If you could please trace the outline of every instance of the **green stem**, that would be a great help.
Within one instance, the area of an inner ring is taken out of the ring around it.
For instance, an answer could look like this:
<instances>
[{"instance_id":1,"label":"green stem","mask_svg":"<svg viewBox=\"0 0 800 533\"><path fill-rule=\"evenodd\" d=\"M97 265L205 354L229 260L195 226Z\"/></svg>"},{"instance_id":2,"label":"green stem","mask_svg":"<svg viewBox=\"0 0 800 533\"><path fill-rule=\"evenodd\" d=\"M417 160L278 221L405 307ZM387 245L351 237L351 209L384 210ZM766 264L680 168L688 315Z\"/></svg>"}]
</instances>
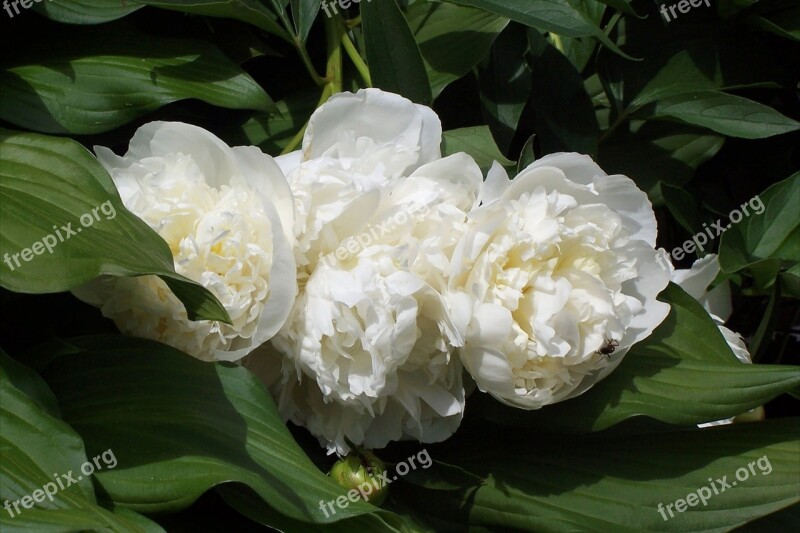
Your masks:
<instances>
[{"instance_id":1,"label":"green stem","mask_svg":"<svg viewBox=\"0 0 800 533\"><path fill-rule=\"evenodd\" d=\"M620 113L614 123L602 134L598 140L598 142L602 142L606 140L611 134L615 132L617 128L621 125L627 120L631 110L626 110Z\"/></svg>"},{"instance_id":2,"label":"green stem","mask_svg":"<svg viewBox=\"0 0 800 533\"><path fill-rule=\"evenodd\" d=\"M326 79L320 76L313 65L305 45L298 37L294 37L294 45L300 56L305 67L314 81L319 87L323 87L327 83Z\"/></svg>"},{"instance_id":3,"label":"green stem","mask_svg":"<svg viewBox=\"0 0 800 533\"><path fill-rule=\"evenodd\" d=\"M328 55L326 69L326 78L323 79L323 88L321 96L316 108L322 106L332 95L342 91L342 36L346 37L339 17L333 17L326 19L325 26L327 49ZM306 130L308 126L308 121L281 152L281 155L287 154L297 148L302 141Z\"/></svg>"},{"instance_id":4,"label":"green stem","mask_svg":"<svg viewBox=\"0 0 800 533\"><path fill-rule=\"evenodd\" d=\"M339 16L334 17L325 18L325 26L327 49L327 54L326 77L328 84L332 85L332 95L342 91L342 55L341 48L343 29Z\"/></svg>"},{"instance_id":5,"label":"green stem","mask_svg":"<svg viewBox=\"0 0 800 533\"><path fill-rule=\"evenodd\" d=\"M550 35L552 42L553 46L557 49L563 54L564 52L564 47L562 39L560 35L551 32L549 35Z\"/></svg>"},{"instance_id":6,"label":"green stem","mask_svg":"<svg viewBox=\"0 0 800 533\"><path fill-rule=\"evenodd\" d=\"M373 87L370 74L369 69L354 45L347 33L344 33L342 39L343 46L346 52L361 76L368 87Z\"/></svg>"},{"instance_id":7,"label":"green stem","mask_svg":"<svg viewBox=\"0 0 800 533\"><path fill-rule=\"evenodd\" d=\"M292 37L286 40L291 43L298 52L304 65L314 82L320 87L324 86L326 80L320 76L313 65L304 42L299 37L295 32L295 30L285 11L277 5L275 7L280 20L286 32Z\"/></svg>"}]
</instances>

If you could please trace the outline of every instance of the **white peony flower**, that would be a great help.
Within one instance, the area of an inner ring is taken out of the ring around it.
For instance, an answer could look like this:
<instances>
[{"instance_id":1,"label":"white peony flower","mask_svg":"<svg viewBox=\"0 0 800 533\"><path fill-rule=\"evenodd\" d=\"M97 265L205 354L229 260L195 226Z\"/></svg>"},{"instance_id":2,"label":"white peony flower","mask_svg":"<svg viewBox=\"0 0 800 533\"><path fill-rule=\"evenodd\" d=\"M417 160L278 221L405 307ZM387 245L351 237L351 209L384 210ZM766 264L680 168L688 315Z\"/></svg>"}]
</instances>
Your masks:
<instances>
[{"instance_id":1,"label":"white peony flower","mask_svg":"<svg viewBox=\"0 0 800 533\"><path fill-rule=\"evenodd\" d=\"M287 181L275 161L254 147L231 148L210 133L198 127L180 123L153 122L143 126L135 133L125 157L118 157L107 148L95 147L98 158L111 175L126 207L150 225L167 243L172 251L176 271L208 288L228 310L232 325L211 321L189 321L184 307L160 278L153 276L130 278L99 278L73 291L79 298L100 308L106 317L113 319L123 333L154 339L169 344L203 360L238 360L273 336L286 320L296 294L296 270L292 252L293 200Z\"/></svg>"},{"instance_id":2,"label":"white peony flower","mask_svg":"<svg viewBox=\"0 0 800 533\"><path fill-rule=\"evenodd\" d=\"M439 291L446 285L443 274L460 231L464 230L467 209L476 203L481 174L474 162L462 154L427 165L385 192L385 204L360 233L343 241L338 249L320 260L299 295L291 319L271 343L284 354L283 378L274 389L282 416L306 427L334 452L347 453L350 443L379 449L394 440L413 438L423 442L440 442L454 433L463 417L465 398L461 366L452 348L461 343ZM457 183L460 176L471 176L471 183ZM446 172L457 179L448 182Z\"/></svg>"},{"instance_id":3,"label":"white peony flower","mask_svg":"<svg viewBox=\"0 0 800 533\"><path fill-rule=\"evenodd\" d=\"M407 176L422 165L440 159L441 123L431 109L411 102L403 97L376 89L364 89L354 93L341 93L333 96L311 116L303 141L302 150L277 158L289 181L296 200L298 242L296 252L301 280L313 269L319 257L336 248L342 239L355 234L377 209L382 195L382 189L400 177Z\"/></svg>"},{"instance_id":4,"label":"white peony flower","mask_svg":"<svg viewBox=\"0 0 800 533\"><path fill-rule=\"evenodd\" d=\"M648 336L669 313L669 305L655 300L669 281L669 271L656 259L664 253L655 250L656 222L648 197L626 176L608 176L587 156L563 153L550 155L530 165L511 182L498 164L489 173L482 194L483 205L470 214L472 227L460 241L450 266L450 292L448 299L455 322L464 333L465 345L460 351L462 361L480 389L509 405L531 410L579 395L613 370L632 345Z\"/></svg>"},{"instance_id":5,"label":"white peony flower","mask_svg":"<svg viewBox=\"0 0 800 533\"><path fill-rule=\"evenodd\" d=\"M301 152L279 159L298 201L300 292L290 319L271 343L283 354L282 368L277 370L269 353L254 353L244 364L270 384L283 417L308 428L331 452L348 453L351 444L373 448L385 447L391 440L410 439L437 443L453 434L462 419L465 400L461 366L453 348L462 342L449 317L441 292L447 286L444 274L459 236L465 231L467 212L477 204L482 178L478 165L463 153L440 160L441 125L431 110L392 94L372 89L335 96L312 116Z\"/></svg>"}]
</instances>

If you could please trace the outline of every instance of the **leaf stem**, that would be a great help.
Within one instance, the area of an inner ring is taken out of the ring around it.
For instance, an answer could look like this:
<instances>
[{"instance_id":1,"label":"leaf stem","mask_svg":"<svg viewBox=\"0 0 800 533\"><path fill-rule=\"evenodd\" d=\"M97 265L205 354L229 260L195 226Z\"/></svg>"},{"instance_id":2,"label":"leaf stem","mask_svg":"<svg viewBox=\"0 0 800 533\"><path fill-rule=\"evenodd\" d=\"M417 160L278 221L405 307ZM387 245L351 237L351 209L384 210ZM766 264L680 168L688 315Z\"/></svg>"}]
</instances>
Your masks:
<instances>
[{"instance_id":1,"label":"leaf stem","mask_svg":"<svg viewBox=\"0 0 800 533\"><path fill-rule=\"evenodd\" d=\"M598 143L604 141L621 125L626 121L630 114L630 110L626 110L620 113L612 125L602 134L598 140Z\"/></svg>"},{"instance_id":2,"label":"leaf stem","mask_svg":"<svg viewBox=\"0 0 800 533\"><path fill-rule=\"evenodd\" d=\"M327 47L327 54L326 77L328 84L332 85L332 95L342 91L342 54L341 50L342 42L342 37L344 33L340 17L336 16L325 19L325 28Z\"/></svg>"},{"instance_id":3,"label":"leaf stem","mask_svg":"<svg viewBox=\"0 0 800 533\"><path fill-rule=\"evenodd\" d=\"M347 37L339 17L332 17L325 20L325 27L327 50L326 77L322 78L322 93L316 108L320 107L333 95L342 91L342 54L341 50L343 39ZM303 139L308 126L307 122L281 152L281 155L287 154L297 148ZM301 43L303 50L306 47Z\"/></svg>"},{"instance_id":4,"label":"leaf stem","mask_svg":"<svg viewBox=\"0 0 800 533\"><path fill-rule=\"evenodd\" d=\"M273 3L280 21L291 38L287 39L296 49L305 67L313 80L319 87L323 87L327 81L318 74L309 56L305 43L297 34L293 25L287 16L285 10L278 4Z\"/></svg>"},{"instance_id":5,"label":"leaf stem","mask_svg":"<svg viewBox=\"0 0 800 533\"><path fill-rule=\"evenodd\" d=\"M327 79L320 76L313 65L304 42L298 37L294 36L294 45L298 52L301 58L303 63L313 80L319 87L323 87L327 83Z\"/></svg>"},{"instance_id":6,"label":"leaf stem","mask_svg":"<svg viewBox=\"0 0 800 533\"><path fill-rule=\"evenodd\" d=\"M346 52L358 71L364 81L368 87L373 87L370 74L369 69L354 45L347 33L344 33L342 37L342 43Z\"/></svg>"}]
</instances>

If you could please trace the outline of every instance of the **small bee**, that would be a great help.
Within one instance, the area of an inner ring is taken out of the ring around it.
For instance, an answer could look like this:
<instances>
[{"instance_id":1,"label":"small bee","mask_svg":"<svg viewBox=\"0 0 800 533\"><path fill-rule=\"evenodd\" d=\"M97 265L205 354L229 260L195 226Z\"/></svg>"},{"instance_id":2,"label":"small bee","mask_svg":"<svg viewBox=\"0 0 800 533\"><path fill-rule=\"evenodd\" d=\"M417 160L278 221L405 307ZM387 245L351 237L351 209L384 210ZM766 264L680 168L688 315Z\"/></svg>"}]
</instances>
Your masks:
<instances>
[{"instance_id":1,"label":"small bee","mask_svg":"<svg viewBox=\"0 0 800 533\"><path fill-rule=\"evenodd\" d=\"M606 338L604 345L598 350L598 354L599 353L606 356L610 356L615 350L619 345L618 341L611 339Z\"/></svg>"}]
</instances>

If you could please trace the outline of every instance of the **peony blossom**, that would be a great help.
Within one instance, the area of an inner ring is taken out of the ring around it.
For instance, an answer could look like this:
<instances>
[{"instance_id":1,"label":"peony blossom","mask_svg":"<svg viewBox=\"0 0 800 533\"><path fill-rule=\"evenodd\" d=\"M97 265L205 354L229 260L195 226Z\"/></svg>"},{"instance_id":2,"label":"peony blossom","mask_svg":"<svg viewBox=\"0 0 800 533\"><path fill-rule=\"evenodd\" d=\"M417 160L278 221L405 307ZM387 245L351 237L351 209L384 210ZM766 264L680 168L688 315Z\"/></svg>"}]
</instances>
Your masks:
<instances>
[{"instance_id":1,"label":"peony blossom","mask_svg":"<svg viewBox=\"0 0 800 533\"><path fill-rule=\"evenodd\" d=\"M408 175L424 164L440 159L441 125L438 118L430 108L415 104L399 96L376 89L364 89L355 94L341 93L333 96L312 115L305 133L301 150L276 158L289 181L295 197L297 222L296 231L298 239L296 254L301 278L311 270L322 255L335 249L343 238L354 234L377 209L385 187L399 178Z\"/></svg>"},{"instance_id":2,"label":"peony blossom","mask_svg":"<svg viewBox=\"0 0 800 533\"><path fill-rule=\"evenodd\" d=\"M482 205L470 214L471 227L461 239L450 265L448 299L453 317L466 342L459 352L462 362L480 389L511 406L532 409L577 396L611 372L633 344L647 337L667 315L670 306L655 299L669 281L669 271L659 260L662 253L655 249L656 221L649 199L629 178L618 175L608 176L587 156L564 152L543 157L510 181L499 164L489 172L482 194Z\"/></svg>"},{"instance_id":3,"label":"peony blossom","mask_svg":"<svg viewBox=\"0 0 800 533\"><path fill-rule=\"evenodd\" d=\"M95 147L98 158L110 174L127 209L142 219L166 241L173 255L175 271L205 286L218 298L229 314L232 324L210 321L189 321L183 305L160 278L152 275L132 278L104 277L95 280L73 291L79 298L100 308L104 316L112 319L123 333L154 339L169 344L203 360L238 360L273 336L284 323L292 306L296 291L296 273L292 250L293 199L286 179L273 159L254 147L230 147L202 128L180 123L153 122L143 126L135 133L125 157L118 157L105 147Z\"/></svg>"},{"instance_id":4,"label":"peony blossom","mask_svg":"<svg viewBox=\"0 0 800 533\"><path fill-rule=\"evenodd\" d=\"M440 159L441 125L431 110L394 95L373 89L335 96L312 116L301 151L280 159L296 197L299 223L297 259L301 289L290 319L271 343L283 356L281 369L272 364L274 355L267 353L250 356L244 363L270 384L283 417L308 428L331 452L348 453L351 444L377 449L402 438L436 443L452 435L462 420L465 398L461 365L453 349L462 342L450 319L442 294L447 285L444 273L459 237L466 229L467 212L476 206L483 176L474 161L463 153Z\"/></svg>"}]
</instances>

